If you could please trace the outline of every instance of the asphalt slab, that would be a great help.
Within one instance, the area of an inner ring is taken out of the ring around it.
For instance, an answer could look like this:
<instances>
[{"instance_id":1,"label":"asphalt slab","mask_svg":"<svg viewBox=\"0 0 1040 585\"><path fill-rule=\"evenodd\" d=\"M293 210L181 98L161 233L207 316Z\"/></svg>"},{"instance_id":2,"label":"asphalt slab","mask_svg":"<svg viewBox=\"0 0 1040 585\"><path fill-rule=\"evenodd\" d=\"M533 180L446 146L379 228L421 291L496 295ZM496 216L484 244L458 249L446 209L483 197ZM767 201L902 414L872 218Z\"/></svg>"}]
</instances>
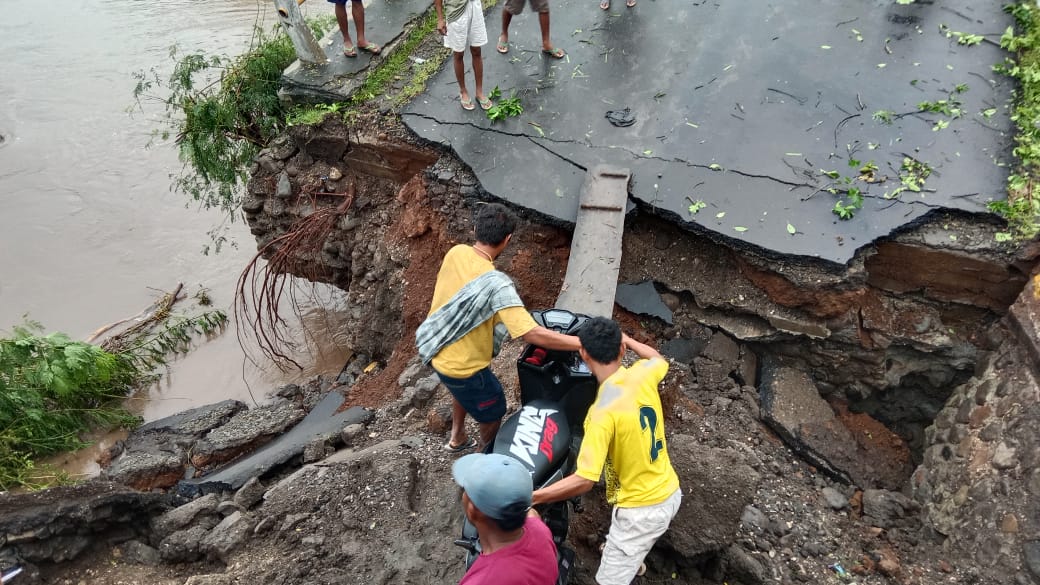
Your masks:
<instances>
[{"instance_id":1,"label":"asphalt slab","mask_svg":"<svg viewBox=\"0 0 1040 585\"><path fill-rule=\"evenodd\" d=\"M998 3L961 0L899 4L893 1L811 0L720 2L681 0L641 0L633 9L618 1L606 12L594 2L553 2L551 16L552 42L569 54L559 61L542 53L536 14L526 11L512 19L508 54L497 53L494 44L501 27L501 8L491 8L486 16L489 44L483 47L485 89L500 87L502 98L519 97L523 113L494 123L481 110L463 111L450 59L401 116L420 137L451 147L474 171L487 193L565 223L574 223L584 171L600 163L631 168L630 196L645 209L723 242L774 254L810 257L837 264L847 263L859 249L934 214L952 210L984 214L986 201L1004 198L1013 139L1007 108L1013 83L990 68L1006 58L998 39L1012 21ZM834 212L835 204L850 205L857 191L863 196L863 205L844 221ZM470 55L466 56L468 87L473 92Z\"/></svg>"}]
</instances>

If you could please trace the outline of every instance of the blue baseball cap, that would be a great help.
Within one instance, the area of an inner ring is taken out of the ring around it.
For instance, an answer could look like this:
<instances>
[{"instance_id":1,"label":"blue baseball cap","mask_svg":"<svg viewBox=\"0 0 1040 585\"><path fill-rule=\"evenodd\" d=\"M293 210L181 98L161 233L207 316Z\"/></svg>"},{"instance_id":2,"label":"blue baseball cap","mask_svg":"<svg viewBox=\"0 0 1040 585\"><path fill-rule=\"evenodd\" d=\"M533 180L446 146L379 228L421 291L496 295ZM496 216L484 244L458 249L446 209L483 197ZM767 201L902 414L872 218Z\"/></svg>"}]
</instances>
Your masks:
<instances>
[{"instance_id":1,"label":"blue baseball cap","mask_svg":"<svg viewBox=\"0 0 1040 585\"><path fill-rule=\"evenodd\" d=\"M485 454L478 453L467 455L457 460L453 465L452 474L455 481L465 492L476 508L489 517L499 520L514 518L525 514L532 504L533 481L530 473L522 463L511 457L499 454Z\"/></svg>"}]
</instances>

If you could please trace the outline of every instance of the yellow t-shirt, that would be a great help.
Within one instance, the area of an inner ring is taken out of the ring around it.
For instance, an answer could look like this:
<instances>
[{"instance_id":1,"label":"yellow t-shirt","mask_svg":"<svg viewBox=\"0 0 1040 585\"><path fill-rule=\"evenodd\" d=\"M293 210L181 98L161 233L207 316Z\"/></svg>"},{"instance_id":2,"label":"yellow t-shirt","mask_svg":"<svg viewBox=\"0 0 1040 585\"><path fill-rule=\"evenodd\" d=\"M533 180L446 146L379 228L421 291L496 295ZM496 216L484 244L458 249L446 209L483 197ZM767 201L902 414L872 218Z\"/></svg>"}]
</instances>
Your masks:
<instances>
[{"instance_id":1,"label":"yellow t-shirt","mask_svg":"<svg viewBox=\"0 0 1040 585\"><path fill-rule=\"evenodd\" d=\"M466 378L489 365L492 358L494 324L500 321L504 324L513 338L518 338L535 328L537 324L526 309L521 306L507 308L497 312L494 317L479 325L456 342L443 348L432 360L432 366L441 374L454 378ZM469 245L455 245L445 256L436 281L430 314L439 309L470 281L484 273L494 269L494 264Z\"/></svg>"},{"instance_id":2,"label":"yellow t-shirt","mask_svg":"<svg viewBox=\"0 0 1040 585\"><path fill-rule=\"evenodd\" d=\"M656 504L665 501L679 486L679 479L671 465L666 446L663 413L657 386L667 373L669 364L661 357L638 361L630 368L622 367L600 385L596 399L589 411L584 424L585 434L578 457L576 475L591 481L598 481L608 458L617 476L618 485L616 505L620 507L636 507Z\"/></svg>"}]
</instances>

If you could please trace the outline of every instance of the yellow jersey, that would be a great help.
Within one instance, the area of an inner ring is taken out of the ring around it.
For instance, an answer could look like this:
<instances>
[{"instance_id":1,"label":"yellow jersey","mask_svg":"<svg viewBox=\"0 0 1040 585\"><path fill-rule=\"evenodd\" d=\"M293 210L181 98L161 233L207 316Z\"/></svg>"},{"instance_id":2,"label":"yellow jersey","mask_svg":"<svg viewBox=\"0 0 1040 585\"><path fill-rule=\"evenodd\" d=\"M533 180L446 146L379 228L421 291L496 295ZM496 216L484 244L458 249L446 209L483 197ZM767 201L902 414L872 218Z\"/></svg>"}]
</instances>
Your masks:
<instances>
[{"instance_id":1,"label":"yellow jersey","mask_svg":"<svg viewBox=\"0 0 1040 585\"><path fill-rule=\"evenodd\" d=\"M431 364L440 373L451 378L467 378L490 364L492 358L494 325L499 322L504 324L513 338L520 338L538 325L523 306L508 308L498 311L493 318L486 321L472 330L453 344L446 346L432 359ZM459 244L450 249L444 258L436 281L430 313L437 311L471 280L495 268L493 263L469 245Z\"/></svg>"},{"instance_id":2,"label":"yellow jersey","mask_svg":"<svg viewBox=\"0 0 1040 585\"><path fill-rule=\"evenodd\" d=\"M600 385L596 399L590 408L584 424L585 433L578 457L576 475L591 481L598 481L608 458L616 474L618 483L616 506L621 507L637 507L657 504L664 501L679 488L679 479L670 462L666 445L663 413L657 386L668 372L668 363L662 358L655 358L640 360L629 368L622 367Z\"/></svg>"}]
</instances>

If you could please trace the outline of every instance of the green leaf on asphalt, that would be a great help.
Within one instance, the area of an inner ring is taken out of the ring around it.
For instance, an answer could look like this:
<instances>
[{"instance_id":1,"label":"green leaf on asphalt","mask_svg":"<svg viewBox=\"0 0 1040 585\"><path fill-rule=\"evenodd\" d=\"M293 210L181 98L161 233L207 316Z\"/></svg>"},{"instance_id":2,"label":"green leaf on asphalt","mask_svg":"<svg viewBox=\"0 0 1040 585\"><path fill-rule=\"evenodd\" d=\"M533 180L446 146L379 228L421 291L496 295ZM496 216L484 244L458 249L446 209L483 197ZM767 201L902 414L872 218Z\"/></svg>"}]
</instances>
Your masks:
<instances>
[{"instance_id":1,"label":"green leaf on asphalt","mask_svg":"<svg viewBox=\"0 0 1040 585\"><path fill-rule=\"evenodd\" d=\"M787 226L787 230L789 234L793 235L795 234L797 230L796 229L792 224L788 223Z\"/></svg>"}]
</instances>

